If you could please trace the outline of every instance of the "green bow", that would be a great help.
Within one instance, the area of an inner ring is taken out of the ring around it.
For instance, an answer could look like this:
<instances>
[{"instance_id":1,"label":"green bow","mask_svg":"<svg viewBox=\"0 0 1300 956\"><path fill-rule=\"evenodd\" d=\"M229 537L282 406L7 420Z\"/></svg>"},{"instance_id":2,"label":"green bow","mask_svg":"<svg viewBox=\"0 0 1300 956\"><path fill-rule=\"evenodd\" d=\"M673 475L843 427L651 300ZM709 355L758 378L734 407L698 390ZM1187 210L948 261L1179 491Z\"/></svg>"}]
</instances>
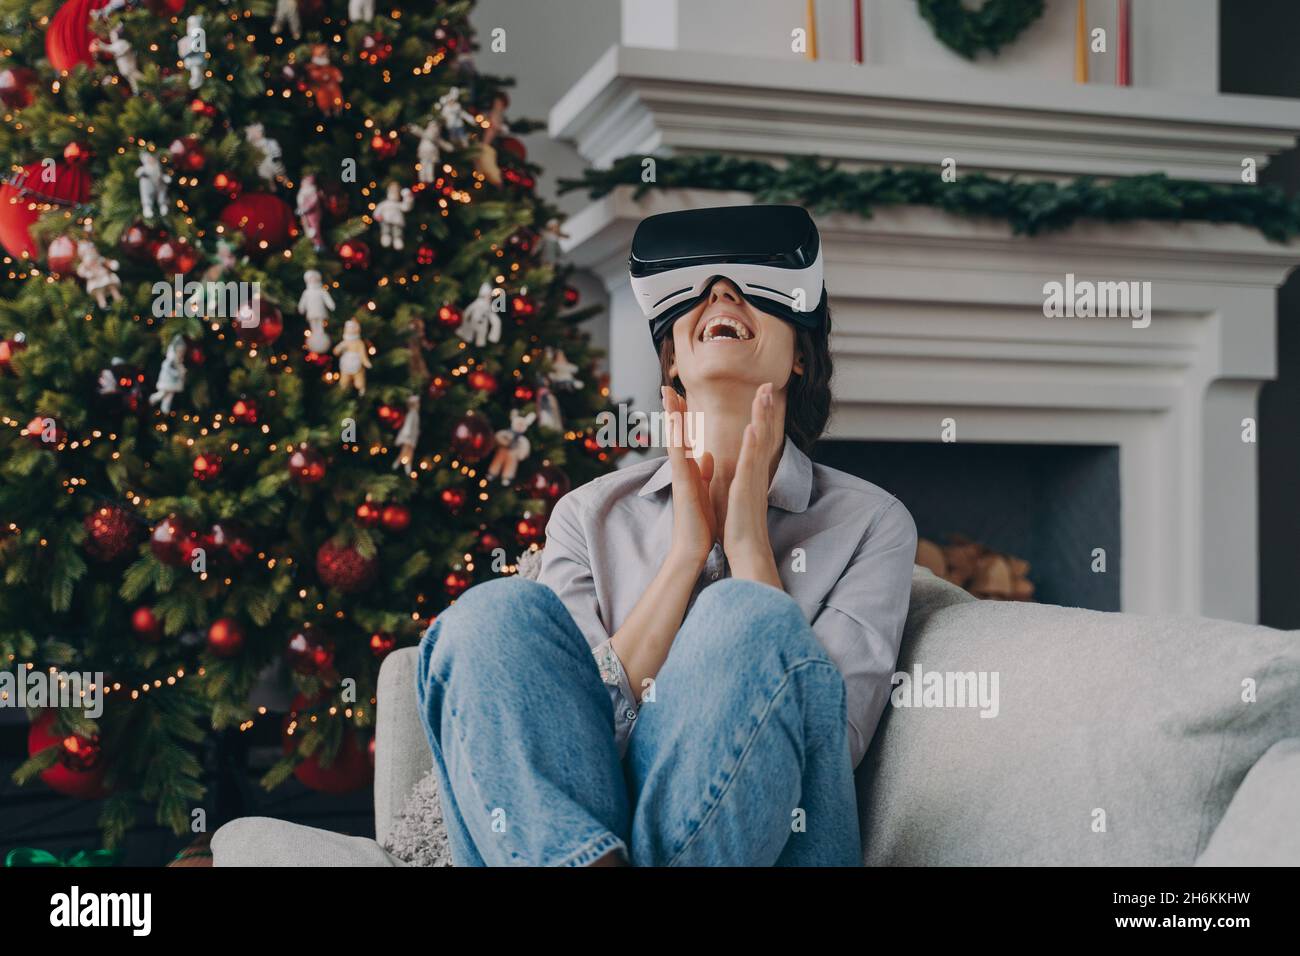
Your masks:
<instances>
[{"instance_id":1,"label":"green bow","mask_svg":"<svg viewBox=\"0 0 1300 956\"><path fill-rule=\"evenodd\" d=\"M35 848L21 847L10 850L5 859L5 867L105 867L117 865L122 851L101 849L92 851L80 850L63 860L48 851Z\"/></svg>"}]
</instances>

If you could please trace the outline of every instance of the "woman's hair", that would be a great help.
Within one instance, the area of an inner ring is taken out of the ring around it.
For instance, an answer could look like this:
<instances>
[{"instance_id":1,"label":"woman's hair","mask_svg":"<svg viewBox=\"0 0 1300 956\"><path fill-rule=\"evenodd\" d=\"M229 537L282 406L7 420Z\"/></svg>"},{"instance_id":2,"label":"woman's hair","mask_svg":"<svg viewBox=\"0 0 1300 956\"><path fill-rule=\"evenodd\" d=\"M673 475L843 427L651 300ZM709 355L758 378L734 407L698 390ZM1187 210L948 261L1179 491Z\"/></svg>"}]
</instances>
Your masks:
<instances>
[{"instance_id":1,"label":"woman's hair","mask_svg":"<svg viewBox=\"0 0 1300 956\"><path fill-rule=\"evenodd\" d=\"M802 358L803 370L801 374L791 373L786 404L784 431L800 450L808 454L822 434L829 419L831 407L831 380L833 368L829 345L831 314L828 305L823 327L819 332L812 332L801 326L796 326L795 351ZM684 396L685 390L679 378L670 378L669 370L675 357L673 335L664 336L660 348L661 380Z\"/></svg>"}]
</instances>

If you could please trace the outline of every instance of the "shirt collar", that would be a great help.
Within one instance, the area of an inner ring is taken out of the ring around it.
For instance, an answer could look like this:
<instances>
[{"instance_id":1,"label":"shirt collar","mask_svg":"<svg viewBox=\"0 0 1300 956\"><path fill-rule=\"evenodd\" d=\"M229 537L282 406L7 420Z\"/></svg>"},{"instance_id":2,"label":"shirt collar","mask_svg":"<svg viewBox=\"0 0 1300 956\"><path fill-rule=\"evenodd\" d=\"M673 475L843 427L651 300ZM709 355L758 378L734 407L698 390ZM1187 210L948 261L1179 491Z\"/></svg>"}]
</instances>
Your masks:
<instances>
[{"instance_id":1,"label":"shirt collar","mask_svg":"<svg viewBox=\"0 0 1300 956\"><path fill-rule=\"evenodd\" d=\"M812 487L812 464L809 458L786 436L781 458L769 489L768 504L788 512L801 513L807 509L810 500ZM638 491L639 496L649 496L671 485L671 462L667 457Z\"/></svg>"}]
</instances>

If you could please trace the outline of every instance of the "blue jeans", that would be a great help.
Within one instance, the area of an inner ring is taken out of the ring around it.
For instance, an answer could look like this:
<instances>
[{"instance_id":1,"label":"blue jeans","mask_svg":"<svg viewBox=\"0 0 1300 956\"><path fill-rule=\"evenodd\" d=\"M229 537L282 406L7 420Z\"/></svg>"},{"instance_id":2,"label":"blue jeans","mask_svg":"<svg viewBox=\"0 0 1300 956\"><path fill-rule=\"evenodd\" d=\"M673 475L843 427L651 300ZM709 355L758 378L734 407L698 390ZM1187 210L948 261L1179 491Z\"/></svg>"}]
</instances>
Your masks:
<instances>
[{"instance_id":1,"label":"blue jeans","mask_svg":"<svg viewBox=\"0 0 1300 956\"><path fill-rule=\"evenodd\" d=\"M635 866L860 866L861 850L842 679L789 595L767 585L730 578L701 591L654 683L654 700L643 702L623 760L615 745L610 698L586 640L553 590L513 576L475 586L439 617L421 640L417 680L421 717L432 748L454 861L457 866L583 866L615 850Z\"/></svg>"}]
</instances>

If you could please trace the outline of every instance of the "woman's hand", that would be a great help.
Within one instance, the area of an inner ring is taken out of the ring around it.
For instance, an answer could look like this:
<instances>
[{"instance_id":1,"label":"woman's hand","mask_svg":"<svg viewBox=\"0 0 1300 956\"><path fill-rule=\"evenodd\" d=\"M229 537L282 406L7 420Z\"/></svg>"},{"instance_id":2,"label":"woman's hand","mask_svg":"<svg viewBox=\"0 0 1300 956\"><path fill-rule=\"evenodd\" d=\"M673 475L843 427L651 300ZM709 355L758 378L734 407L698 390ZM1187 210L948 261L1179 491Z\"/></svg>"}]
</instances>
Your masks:
<instances>
[{"instance_id":1,"label":"woman's hand","mask_svg":"<svg viewBox=\"0 0 1300 956\"><path fill-rule=\"evenodd\" d=\"M661 393L667 424L667 450L672 472L673 525L672 556L687 564L702 567L718 535L717 522L709 494L709 485L713 477L713 457L705 451L698 461L687 453L685 430L686 401L674 388L663 386Z\"/></svg>"},{"instance_id":2,"label":"woman's hand","mask_svg":"<svg viewBox=\"0 0 1300 956\"><path fill-rule=\"evenodd\" d=\"M778 588L782 588L769 538L767 520L770 479L769 468L777 436L785 437L774 421L775 417L771 383L765 383L756 390L751 409L751 422L746 426L735 474L729 486L723 544L733 577L762 582Z\"/></svg>"}]
</instances>

